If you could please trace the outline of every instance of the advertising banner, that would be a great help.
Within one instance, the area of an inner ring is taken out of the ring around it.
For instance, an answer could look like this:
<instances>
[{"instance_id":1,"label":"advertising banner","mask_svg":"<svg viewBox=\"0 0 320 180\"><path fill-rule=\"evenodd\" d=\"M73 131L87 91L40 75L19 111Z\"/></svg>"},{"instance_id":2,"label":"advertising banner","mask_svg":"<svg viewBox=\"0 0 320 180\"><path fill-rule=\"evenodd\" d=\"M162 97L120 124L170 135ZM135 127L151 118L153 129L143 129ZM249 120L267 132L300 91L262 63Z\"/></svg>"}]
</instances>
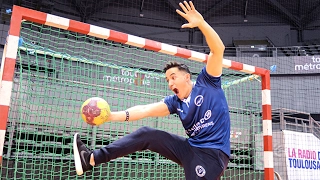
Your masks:
<instances>
[{"instance_id":1,"label":"advertising banner","mask_svg":"<svg viewBox=\"0 0 320 180\"><path fill-rule=\"evenodd\" d=\"M296 56L298 57L293 57L294 59L295 64L294 69L296 73L320 73L320 57L318 56Z\"/></svg>"},{"instance_id":2,"label":"advertising banner","mask_svg":"<svg viewBox=\"0 0 320 180\"><path fill-rule=\"evenodd\" d=\"M285 147L286 161L287 172L289 180L320 180L320 140L311 133L306 133L296 132L284 130Z\"/></svg>"}]
</instances>

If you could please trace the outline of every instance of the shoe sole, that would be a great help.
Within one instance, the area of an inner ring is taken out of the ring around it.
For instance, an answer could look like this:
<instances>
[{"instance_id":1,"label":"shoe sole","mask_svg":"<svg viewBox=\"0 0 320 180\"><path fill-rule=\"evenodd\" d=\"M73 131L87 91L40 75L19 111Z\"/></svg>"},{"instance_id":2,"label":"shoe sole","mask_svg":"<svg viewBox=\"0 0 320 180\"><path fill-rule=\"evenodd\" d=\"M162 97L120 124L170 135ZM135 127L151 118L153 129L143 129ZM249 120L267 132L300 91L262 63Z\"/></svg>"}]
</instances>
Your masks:
<instances>
[{"instance_id":1,"label":"shoe sole","mask_svg":"<svg viewBox=\"0 0 320 180\"><path fill-rule=\"evenodd\" d=\"M83 171L81 161L79 152L77 144L77 137L78 133L77 132L74 136L73 141L73 146L74 160L75 164L76 172L78 175L82 175L83 173Z\"/></svg>"}]
</instances>

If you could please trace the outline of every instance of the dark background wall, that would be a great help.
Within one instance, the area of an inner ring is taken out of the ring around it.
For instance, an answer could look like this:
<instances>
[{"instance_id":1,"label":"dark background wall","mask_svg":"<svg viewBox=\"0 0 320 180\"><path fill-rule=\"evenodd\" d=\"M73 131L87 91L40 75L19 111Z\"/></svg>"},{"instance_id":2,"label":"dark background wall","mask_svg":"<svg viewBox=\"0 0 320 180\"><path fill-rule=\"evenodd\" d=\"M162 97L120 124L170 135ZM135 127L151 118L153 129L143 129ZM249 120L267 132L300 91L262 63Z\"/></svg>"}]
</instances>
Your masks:
<instances>
[{"instance_id":1,"label":"dark background wall","mask_svg":"<svg viewBox=\"0 0 320 180\"><path fill-rule=\"evenodd\" d=\"M298 71L294 69L297 64L310 62L312 57L320 58L320 0L309 1L295 0L263 0L259 1L239 0L194 0L195 7L214 28L218 33L227 47L225 54L225 58L269 69L273 65L277 65L277 70L271 73L272 77L272 98L273 108L288 108L315 114L320 114L319 106L320 98L319 92L320 82L320 69L312 71ZM10 19L10 10L13 4L76 20L138 36L179 46L207 53L208 49L204 38L198 29L180 29L181 25L186 22L174 10L179 8L177 0L134 0L130 1L120 0L73 0L69 1L65 0L1 0L0 45L4 45ZM261 51L256 48L261 47L265 49Z\"/></svg>"},{"instance_id":2,"label":"dark background wall","mask_svg":"<svg viewBox=\"0 0 320 180\"><path fill-rule=\"evenodd\" d=\"M319 40L320 25L319 10L320 4L319 0L304 1L300 0L262 0L258 1L242 0L194 0L195 7L212 26L216 28L218 32L227 46L233 46L233 39L253 40L270 39L275 46L294 46ZM197 29L185 30L181 30L180 27L185 21L174 11L180 7L178 6L179 0L134 0L130 1L120 0L50 0L1 0L1 16L2 24L9 24L10 14L6 11L11 9L14 4L73 19L135 35L141 36L152 39L177 44L181 44L204 45L205 43L200 33Z\"/></svg>"}]
</instances>

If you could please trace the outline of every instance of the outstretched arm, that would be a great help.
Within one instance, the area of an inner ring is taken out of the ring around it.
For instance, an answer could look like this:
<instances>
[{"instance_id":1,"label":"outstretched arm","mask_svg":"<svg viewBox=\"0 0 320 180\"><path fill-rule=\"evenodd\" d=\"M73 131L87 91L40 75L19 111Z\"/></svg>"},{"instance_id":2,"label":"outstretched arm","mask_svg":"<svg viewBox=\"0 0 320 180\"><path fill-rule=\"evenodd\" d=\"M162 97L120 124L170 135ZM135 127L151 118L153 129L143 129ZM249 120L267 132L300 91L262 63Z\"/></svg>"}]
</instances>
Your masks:
<instances>
[{"instance_id":1,"label":"outstretched arm","mask_svg":"<svg viewBox=\"0 0 320 180\"><path fill-rule=\"evenodd\" d=\"M188 23L181 26L183 28L191 28L198 27L206 38L206 41L210 49L210 55L209 53L206 69L209 74L213 76L220 76L222 73L222 63L225 46L219 36L211 26L204 20L202 16L195 8L192 2L187 3L185 0L183 3L179 3L180 7L182 8L183 12L179 10L175 11L189 22Z\"/></svg>"},{"instance_id":2,"label":"outstretched arm","mask_svg":"<svg viewBox=\"0 0 320 180\"><path fill-rule=\"evenodd\" d=\"M155 103L146 105L140 105L132 107L128 109L127 110L129 114L129 121L133 121L142 119L148 117L161 117L169 115L170 113L167 106L164 102L159 102ZM126 119L126 112L124 111L119 111L115 112L111 112L108 121L118 122L127 120Z\"/></svg>"}]
</instances>

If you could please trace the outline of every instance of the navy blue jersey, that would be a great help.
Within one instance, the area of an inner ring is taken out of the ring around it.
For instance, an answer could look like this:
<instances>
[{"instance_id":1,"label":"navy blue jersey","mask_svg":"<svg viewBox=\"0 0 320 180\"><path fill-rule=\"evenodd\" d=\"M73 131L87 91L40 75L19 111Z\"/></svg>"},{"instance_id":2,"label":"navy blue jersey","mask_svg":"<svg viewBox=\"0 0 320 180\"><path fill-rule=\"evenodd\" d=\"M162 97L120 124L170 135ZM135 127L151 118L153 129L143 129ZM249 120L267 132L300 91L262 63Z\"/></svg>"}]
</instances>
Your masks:
<instances>
[{"instance_id":1,"label":"navy blue jersey","mask_svg":"<svg viewBox=\"0 0 320 180\"><path fill-rule=\"evenodd\" d=\"M204 67L198 77L192 89L191 93L187 99L181 100L175 95L167 96L164 100L164 102L168 107L170 114L175 114L179 115L186 133L189 136L188 141L193 146L203 148L211 148L220 149L230 157L230 119L228 105L223 91L221 85L221 77L214 77L208 74L205 67Z\"/></svg>"}]
</instances>

